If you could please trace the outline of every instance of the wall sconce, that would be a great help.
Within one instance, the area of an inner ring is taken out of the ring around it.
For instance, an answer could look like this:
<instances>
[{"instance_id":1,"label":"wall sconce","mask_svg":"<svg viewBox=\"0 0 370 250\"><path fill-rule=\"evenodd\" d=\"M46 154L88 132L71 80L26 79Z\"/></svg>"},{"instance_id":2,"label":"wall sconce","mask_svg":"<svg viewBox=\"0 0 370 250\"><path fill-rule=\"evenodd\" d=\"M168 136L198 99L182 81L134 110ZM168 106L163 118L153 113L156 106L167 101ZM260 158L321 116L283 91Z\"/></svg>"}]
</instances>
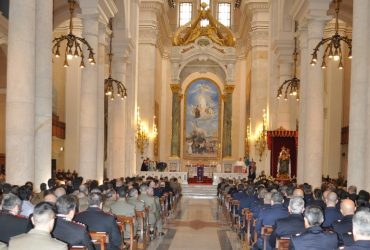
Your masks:
<instances>
[{"instance_id":1,"label":"wall sconce","mask_svg":"<svg viewBox=\"0 0 370 250\"><path fill-rule=\"evenodd\" d=\"M156 116L153 117L153 125L152 130L153 131L149 132L146 124L141 120L140 113L140 109L138 106L137 111L137 120L136 139L136 145L139 150L141 154L141 156L143 156L145 149L148 147L150 139L155 140L158 135L158 131L156 123Z\"/></svg>"},{"instance_id":2,"label":"wall sconce","mask_svg":"<svg viewBox=\"0 0 370 250\"><path fill-rule=\"evenodd\" d=\"M137 111L137 121L136 138L136 144L142 156L146 147L148 146L149 142L149 138L148 134L140 117L140 109L138 106Z\"/></svg>"},{"instance_id":3,"label":"wall sconce","mask_svg":"<svg viewBox=\"0 0 370 250\"><path fill-rule=\"evenodd\" d=\"M251 118L249 118L249 125L247 125L246 133L245 144L245 156L249 156L250 152L250 148L251 136Z\"/></svg>"},{"instance_id":4,"label":"wall sconce","mask_svg":"<svg viewBox=\"0 0 370 250\"><path fill-rule=\"evenodd\" d=\"M262 156L266 148L267 142L267 138L266 121L266 117L267 117L265 108L264 110L263 108L263 117L262 130L257 134L256 138L255 147L257 152L259 156L259 161L263 160L262 159Z\"/></svg>"}]
</instances>

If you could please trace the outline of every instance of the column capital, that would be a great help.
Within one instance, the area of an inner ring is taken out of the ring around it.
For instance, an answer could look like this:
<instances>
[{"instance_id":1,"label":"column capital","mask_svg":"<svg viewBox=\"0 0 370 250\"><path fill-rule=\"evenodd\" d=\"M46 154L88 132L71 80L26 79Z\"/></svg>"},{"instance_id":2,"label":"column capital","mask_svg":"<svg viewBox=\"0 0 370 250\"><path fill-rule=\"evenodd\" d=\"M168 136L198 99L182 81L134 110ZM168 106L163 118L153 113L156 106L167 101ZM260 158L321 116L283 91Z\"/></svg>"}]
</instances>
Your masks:
<instances>
[{"instance_id":1,"label":"column capital","mask_svg":"<svg viewBox=\"0 0 370 250\"><path fill-rule=\"evenodd\" d=\"M224 90L225 94L232 94L235 88L235 85L225 85Z\"/></svg>"},{"instance_id":2,"label":"column capital","mask_svg":"<svg viewBox=\"0 0 370 250\"><path fill-rule=\"evenodd\" d=\"M174 84L170 84L170 87L173 93L179 93L181 90L181 88L180 84L176 83Z\"/></svg>"},{"instance_id":3,"label":"column capital","mask_svg":"<svg viewBox=\"0 0 370 250\"><path fill-rule=\"evenodd\" d=\"M89 18L89 17L93 18L98 17L101 22L105 24L109 24L109 19L115 16L115 15L118 11L118 9L116 5L113 0L107 0L103 1L95 0L79 0L79 4L81 9L82 16L85 18Z\"/></svg>"}]
</instances>

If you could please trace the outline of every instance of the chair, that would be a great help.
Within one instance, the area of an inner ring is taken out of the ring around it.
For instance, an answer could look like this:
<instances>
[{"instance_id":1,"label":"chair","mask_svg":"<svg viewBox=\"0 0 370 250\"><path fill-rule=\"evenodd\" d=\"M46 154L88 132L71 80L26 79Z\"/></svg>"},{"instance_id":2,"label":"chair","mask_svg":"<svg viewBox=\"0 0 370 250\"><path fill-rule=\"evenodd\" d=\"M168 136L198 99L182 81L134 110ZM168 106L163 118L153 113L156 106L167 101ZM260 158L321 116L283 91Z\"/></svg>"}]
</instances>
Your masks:
<instances>
[{"instance_id":1,"label":"chair","mask_svg":"<svg viewBox=\"0 0 370 250\"><path fill-rule=\"evenodd\" d=\"M130 229L130 249L132 250L134 246L134 238L135 234L134 229L134 222L135 218L134 216L130 217L131 216L125 216L117 215L117 220L120 224L119 223L121 229L123 230L120 232L124 232L126 228L126 225L129 225Z\"/></svg>"},{"instance_id":2,"label":"chair","mask_svg":"<svg viewBox=\"0 0 370 250\"><path fill-rule=\"evenodd\" d=\"M240 207L240 201L238 200L232 200L232 216L233 220L232 221L235 228L235 230L237 230L241 228L240 225L240 217L238 212Z\"/></svg>"},{"instance_id":3,"label":"chair","mask_svg":"<svg viewBox=\"0 0 370 250\"><path fill-rule=\"evenodd\" d=\"M141 211L137 211L136 209L135 214L136 214L136 218L140 219L141 230L140 232L141 238L144 238L144 226L146 226L146 230L145 235L147 235L148 227L147 212L145 210Z\"/></svg>"},{"instance_id":4,"label":"chair","mask_svg":"<svg viewBox=\"0 0 370 250\"><path fill-rule=\"evenodd\" d=\"M69 247L69 250L87 250L87 247L83 246L73 246Z\"/></svg>"},{"instance_id":5,"label":"chair","mask_svg":"<svg viewBox=\"0 0 370 250\"><path fill-rule=\"evenodd\" d=\"M268 242L268 238L271 234L273 231L273 230L272 226L263 226L261 230L261 234L263 238L263 250L266 250Z\"/></svg>"},{"instance_id":6,"label":"chair","mask_svg":"<svg viewBox=\"0 0 370 250\"><path fill-rule=\"evenodd\" d=\"M106 243L109 243L109 238L107 233L105 232L89 232L91 238L94 245L100 245L100 249L102 250L106 250Z\"/></svg>"},{"instance_id":7,"label":"chair","mask_svg":"<svg viewBox=\"0 0 370 250\"><path fill-rule=\"evenodd\" d=\"M291 238L285 237L280 237L282 238L277 238L276 243L276 249L279 250L287 250L289 249L290 239Z\"/></svg>"}]
</instances>

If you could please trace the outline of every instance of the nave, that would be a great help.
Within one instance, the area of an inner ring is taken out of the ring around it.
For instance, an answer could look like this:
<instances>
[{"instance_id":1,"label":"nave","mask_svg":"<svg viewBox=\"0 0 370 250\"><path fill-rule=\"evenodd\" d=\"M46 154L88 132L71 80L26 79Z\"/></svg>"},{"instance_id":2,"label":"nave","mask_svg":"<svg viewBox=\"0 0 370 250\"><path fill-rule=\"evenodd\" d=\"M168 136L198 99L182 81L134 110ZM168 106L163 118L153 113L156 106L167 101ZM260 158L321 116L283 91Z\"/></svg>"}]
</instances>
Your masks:
<instances>
[{"instance_id":1,"label":"nave","mask_svg":"<svg viewBox=\"0 0 370 250\"><path fill-rule=\"evenodd\" d=\"M183 250L187 249L200 250L231 250L242 249L241 242L238 238L237 234L231 230L229 222L224 215L217 201L217 197L210 197L191 196L181 198L181 199L177 208L173 215L167 220L165 232L165 236L154 241L149 244L148 250Z\"/></svg>"}]
</instances>

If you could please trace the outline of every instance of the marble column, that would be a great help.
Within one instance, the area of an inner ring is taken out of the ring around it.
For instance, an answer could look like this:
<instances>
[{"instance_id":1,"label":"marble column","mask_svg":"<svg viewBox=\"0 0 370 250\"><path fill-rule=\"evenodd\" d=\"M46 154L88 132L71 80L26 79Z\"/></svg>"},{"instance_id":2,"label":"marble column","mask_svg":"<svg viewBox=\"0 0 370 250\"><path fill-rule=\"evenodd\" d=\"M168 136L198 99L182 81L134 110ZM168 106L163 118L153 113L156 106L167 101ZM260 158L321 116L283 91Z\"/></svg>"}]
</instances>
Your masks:
<instances>
[{"instance_id":1,"label":"marble column","mask_svg":"<svg viewBox=\"0 0 370 250\"><path fill-rule=\"evenodd\" d=\"M324 89L323 72L320 65L312 66L309 65L307 75L308 76L306 84L307 84L305 99L305 114L306 112L304 140L305 145L304 160L305 164L304 173L304 181L310 183L314 187L319 187L321 183L323 164L324 140L324 102L323 93ZM314 19L308 19L308 35L307 39L308 47L308 53L311 54L316 45L321 41L326 20ZM318 58L322 58L322 49L318 55Z\"/></svg>"},{"instance_id":2,"label":"marble column","mask_svg":"<svg viewBox=\"0 0 370 250\"><path fill-rule=\"evenodd\" d=\"M99 38L97 64L96 66L98 71L98 75L97 102L97 112L98 116L97 131L97 156L96 154L97 162L97 179L102 183L104 176L104 146L105 148L104 139L104 101L105 97L104 88L104 80L107 76L106 71L107 66L105 61L106 55L106 47L108 43L107 38L108 38L107 33L107 28L106 24L99 23L99 33L98 40Z\"/></svg>"},{"instance_id":3,"label":"marble column","mask_svg":"<svg viewBox=\"0 0 370 250\"><path fill-rule=\"evenodd\" d=\"M181 104L180 90L181 90L180 84L171 84L172 96L172 127L171 148L171 157L180 157L180 151L181 145L180 147L181 135L181 112L180 108Z\"/></svg>"},{"instance_id":4,"label":"marble column","mask_svg":"<svg viewBox=\"0 0 370 250\"><path fill-rule=\"evenodd\" d=\"M133 98L132 93L128 93L128 98L123 100L120 98L116 98L112 101L108 99L109 105L109 112L108 149L108 174L109 178L117 178L127 176L127 171L125 163L125 156L126 146L127 142L125 133L126 131L126 124L125 122L127 118L126 109L126 102L129 98ZM122 41L115 40L114 45L113 53L114 53L112 65L112 77L126 85L127 59L124 54L124 50L119 42L123 45ZM135 144L129 144L128 147L135 147Z\"/></svg>"},{"instance_id":5,"label":"marble column","mask_svg":"<svg viewBox=\"0 0 370 250\"><path fill-rule=\"evenodd\" d=\"M299 128L298 144L297 167L297 183L304 183L304 169L310 167L305 165L304 157L305 153L305 149L306 145L305 143L306 125L306 121L307 117L306 114L306 101L307 97L306 97L308 77L309 58L309 54L307 46L307 26L302 26L299 30L300 66L300 75L298 76L300 79L300 86L299 117Z\"/></svg>"},{"instance_id":6,"label":"marble column","mask_svg":"<svg viewBox=\"0 0 370 250\"><path fill-rule=\"evenodd\" d=\"M226 85L224 89L224 107L223 122L223 126L222 147L222 158L228 158L232 157L232 133L231 135L232 129L232 94L235 87L234 85Z\"/></svg>"},{"instance_id":7,"label":"marble column","mask_svg":"<svg viewBox=\"0 0 370 250\"><path fill-rule=\"evenodd\" d=\"M352 65L350 99L349 143L348 162L348 185L356 185L360 189L365 189L369 190L369 159L369 148L368 143L370 140L368 131L370 122L368 112L369 103L368 99L369 95L368 91L369 89L369 55L370 51L368 47L368 43L370 36L369 26L370 24L370 3L366 0L354 0L353 7L353 21L352 44L353 52Z\"/></svg>"},{"instance_id":8,"label":"marble column","mask_svg":"<svg viewBox=\"0 0 370 250\"><path fill-rule=\"evenodd\" d=\"M80 157L79 174L85 178L85 180L92 179L96 179L97 177L98 129L98 71L98 66L94 65L86 64L86 67L83 69L82 73L80 101ZM93 49L95 60L99 60L98 40L99 32L99 25L98 14L88 14L84 15L84 8L82 8L82 17L84 29L83 31L83 35Z\"/></svg>"},{"instance_id":9,"label":"marble column","mask_svg":"<svg viewBox=\"0 0 370 250\"><path fill-rule=\"evenodd\" d=\"M13 184L21 185L28 181L34 181L35 173L35 105L36 73L35 47L36 18L36 0L22 1L24 0L10 0L8 35L8 41L7 84L6 113L6 160L7 167L6 181Z\"/></svg>"},{"instance_id":10,"label":"marble column","mask_svg":"<svg viewBox=\"0 0 370 250\"><path fill-rule=\"evenodd\" d=\"M51 176L51 158L52 144L52 60L52 44L50 41L52 40L53 22L53 1L36 0L36 24L36 52L36 79L35 124L35 187L37 190L40 184L47 181Z\"/></svg>"}]
</instances>

